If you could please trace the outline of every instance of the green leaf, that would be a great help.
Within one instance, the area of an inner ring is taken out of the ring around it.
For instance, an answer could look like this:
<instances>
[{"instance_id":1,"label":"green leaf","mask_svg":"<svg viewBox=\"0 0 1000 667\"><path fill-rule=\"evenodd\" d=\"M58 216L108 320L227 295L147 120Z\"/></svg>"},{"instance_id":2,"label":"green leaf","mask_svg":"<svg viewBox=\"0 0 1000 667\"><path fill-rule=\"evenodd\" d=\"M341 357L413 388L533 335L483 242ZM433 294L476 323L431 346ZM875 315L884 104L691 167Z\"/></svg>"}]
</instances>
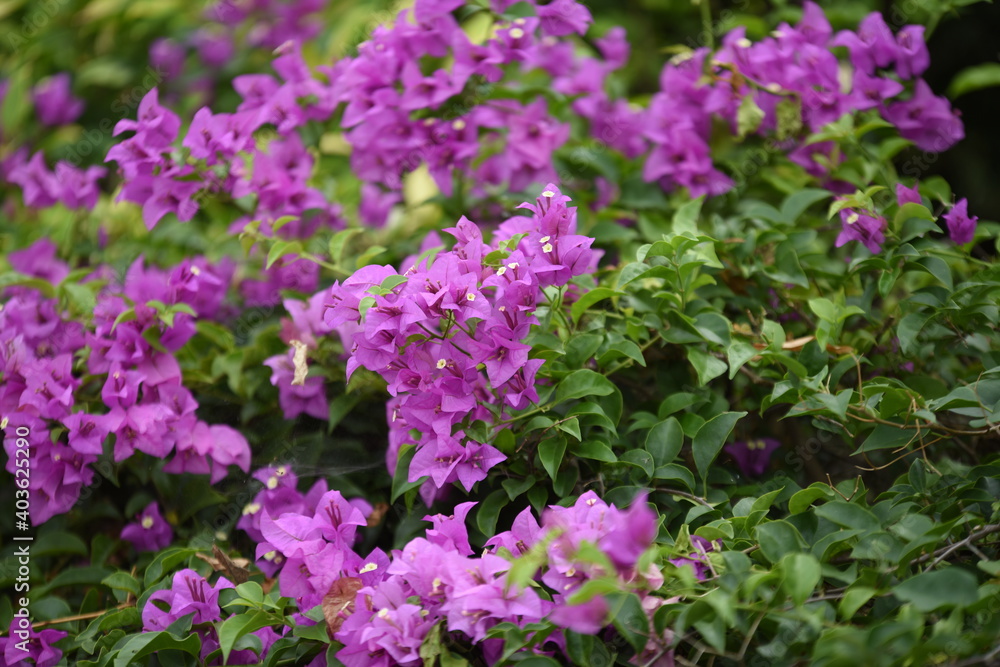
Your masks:
<instances>
[{"instance_id":1,"label":"green leaf","mask_svg":"<svg viewBox=\"0 0 1000 667\"><path fill-rule=\"evenodd\" d=\"M556 429L567 433L575 438L578 442L582 440L578 417L570 417L554 424Z\"/></svg>"},{"instance_id":2,"label":"green leaf","mask_svg":"<svg viewBox=\"0 0 1000 667\"><path fill-rule=\"evenodd\" d=\"M699 386L705 386L713 379L725 373L728 367L725 362L695 347L688 347L686 353L689 361L695 369L698 379Z\"/></svg>"},{"instance_id":3,"label":"green leaf","mask_svg":"<svg viewBox=\"0 0 1000 667\"><path fill-rule=\"evenodd\" d=\"M235 590L240 597L244 599L259 605L264 603L264 594L261 585L253 581L247 581L238 585Z\"/></svg>"},{"instance_id":4,"label":"green leaf","mask_svg":"<svg viewBox=\"0 0 1000 667\"><path fill-rule=\"evenodd\" d=\"M570 312L572 320L574 324L578 323L583 314L592 306L600 301L617 296L623 293L604 287L597 287L583 294L571 307Z\"/></svg>"},{"instance_id":5,"label":"green leaf","mask_svg":"<svg viewBox=\"0 0 1000 667\"><path fill-rule=\"evenodd\" d=\"M415 445L406 443L401 446L398 455L398 460L392 483L392 489L390 498L390 502L394 503L400 496L407 492L420 486L426 477L421 477L418 481L408 482L409 469L412 459L416 452Z\"/></svg>"},{"instance_id":6,"label":"green leaf","mask_svg":"<svg viewBox=\"0 0 1000 667\"><path fill-rule=\"evenodd\" d=\"M824 504L814 509L817 515L843 527L864 530L878 530L881 525L877 517L870 511L856 504L836 500Z\"/></svg>"},{"instance_id":7,"label":"green leaf","mask_svg":"<svg viewBox=\"0 0 1000 667\"><path fill-rule=\"evenodd\" d=\"M761 552L771 563L777 563L787 554L802 551L805 543L798 531L792 524L783 520L777 520L758 525L756 531Z\"/></svg>"},{"instance_id":8,"label":"green leaf","mask_svg":"<svg viewBox=\"0 0 1000 667\"><path fill-rule=\"evenodd\" d=\"M573 372L562 379L557 386L554 399L556 404L572 399L593 396L605 396L618 390L607 377L589 369L581 369Z\"/></svg>"},{"instance_id":9,"label":"green leaf","mask_svg":"<svg viewBox=\"0 0 1000 667\"><path fill-rule=\"evenodd\" d=\"M538 447L538 453L542 464L552 480L555 481L566 449L566 442L564 437L551 437L541 442Z\"/></svg>"},{"instance_id":10,"label":"green leaf","mask_svg":"<svg viewBox=\"0 0 1000 667\"><path fill-rule=\"evenodd\" d=\"M821 580L821 567L819 561L812 554L792 552L786 555L781 561L781 568L783 575L782 585L796 605L802 605L811 594Z\"/></svg>"},{"instance_id":11,"label":"green leaf","mask_svg":"<svg viewBox=\"0 0 1000 667\"><path fill-rule=\"evenodd\" d=\"M914 430L899 428L885 424L877 424L863 443L852 455L890 448L894 449L906 445L915 440L919 432Z\"/></svg>"},{"instance_id":12,"label":"green leaf","mask_svg":"<svg viewBox=\"0 0 1000 667\"><path fill-rule=\"evenodd\" d=\"M143 587L149 589L166 574L173 570L175 567L197 553L196 549L172 547L158 553L145 571Z\"/></svg>"},{"instance_id":13,"label":"green leaf","mask_svg":"<svg viewBox=\"0 0 1000 667\"><path fill-rule=\"evenodd\" d=\"M131 594L137 598L141 595L142 591L140 584L133 576L125 572L120 571L112 574L102 580L100 583L112 589L123 590Z\"/></svg>"},{"instance_id":14,"label":"green leaf","mask_svg":"<svg viewBox=\"0 0 1000 667\"><path fill-rule=\"evenodd\" d=\"M407 277L403 275L388 275L381 283L379 287L382 294L386 294L392 291L394 288L407 282Z\"/></svg>"},{"instance_id":15,"label":"green leaf","mask_svg":"<svg viewBox=\"0 0 1000 667\"><path fill-rule=\"evenodd\" d=\"M37 537L31 546L31 556L44 556L58 554L66 554L85 555L89 552L85 542L74 534L63 531L47 531Z\"/></svg>"},{"instance_id":16,"label":"green leaf","mask_svg":"<svg viewBox=\"0 0 1000 667\"><path fill-rule=\"evenodd\" d=\"M941 608L970 606L978 601L978 584L974 574L955 566L948 566L941 569L922 573L901 582L893 590L893 595L902 601L911 603L919 612L931 612Z\"/></svg>"},{"instance_id":17,"label":"green leaf","mask_svg":"<svg viewBox=\"0 0 1000 667\"><path fill-rule=\"evenodd\" d=\"M653 458L649 452L639 449L632 449L624 453L620 458L621 461L633 464L643 470L647 479L652 477L654 470Z\"/></svg>"},{"instance_id":18,"label":"green leaf","mask_svg":"<svg viewBox=\"0 0 1000 667\"><path fill-rule=\"evenodd\" d=\"M363 231L359 228L348 228L334 234L331 238L329 244L328 251L330 258L333 263L338 265L343 262L343 253L346 243L354 236Z\"/></svg>"},{"instance_id":19,"label":"green leaf","mask_svg":"<svg viewBox=\"0 0 1000 667\"><path fill-rule=\"evenodd\" d=\"M38 290L44 296L50 299L56 295L56 290L48 280L25 275L14 271L10 271L6 273L0 273L0 291L7 287L28 287Z\"/></svg>"},{"instance_id":20,"label":"green leaf","mask_svg":"<svg viewBox=\"0 0 1000 667\"><path fill-rule=\"evenodd\" d=\"M733 379L741 367L759 353L754 346L746 342L738 340L733 340L729 346L727 353L727 357L729 364L729 379Z\"/></svg>"},{"instance_id":21,"label":"green leaf","mask_svg":"<svg viewBox=\"0 0 1000 667\"><path fill-rule=\"evenodd\" d=\"M832 196L828 190L815 188L807 188L796 192L787 197L781 205L781 213L785 221L790 224L795 223L804 212L811 206L816 203Z\"/></svg>"},{"instance_id":22,"label":"green leaf","mask_svg":"<svg viewBox=\"0 0 1000 667\"><path fill-rule=\"evenodd\" d=\"M377 257L386 251L385 247L378 245L373 245L364 251L358 258L356 263L357 269L368 265Z\"/></svg>"},{"instance_id":23,"label":"green leaf","mask_svg":"<svg viewBox=\"0 0 1000 667\"><path fill-rule=\"evenodd\" d=\"M647 643L650 631L648 617L643 608L639 597L633 593L618 592L607 596L613 624L618 631L635 650L639 653Z\"/></svg>"},{"instance_id":24,"label":"green leaf","mask_svg":"<svg viewBox=\"0 0 1000 667\"><path fill-rule=\"evenodd\" d=\"M338 396L330 402L328 417L327 432L330 435L337 426L357 405L361 400L359 395L345 393Z\"/></svg>"},{"instance_id":25,"label":"green leaf","mask_svg":"<svg viewBox=\"0 0 1000 667\"><path fill-rule=\"evenodd\" d=\"M684 204L677 210L672 219L672 229L675 234L681 234L688 232L696 236L698 236L697 223L704 200L704 195Z\"/></svg>"},{"instance_id":26,"label":"green leaf","mask_svg":"<svg viewBox=\"0 0 1000 667\"><path fill-rule=\"evenodd\" d=\"M826 484L817 482L804 489L795 493L788 501L788 510L791 515L799 514L807 510L816 500L823 499L828 500L834 497L834 493L830 487Z\"/></svg>"},{"instance_id":27,"label":"green leaf","mask_svg":"<svg viewBox=\"0 0 1000 667\"><path fill-rule=\"evenodd\" d=\"M114 667L126 667L134 662L139 662L141 658L148 656L158 651L169 650L176 650L185 652L196 657L200 655L201 641L197 634L188 635L185 639L179 639L164 630L159 632L145 633L137 635L130 640L118 651L114 661Z\"/></svg>"},{"instance_id":28,"label":"green leaf","mask_svg":"<svg viewBox=\"0 0 1000 667\"><path fill-rule=\"evenodd\" d=\"M298 256L302 251L301 243L297 241L287 241L281 240L274 243L268 252L265 269L270 269L275 262L286 255Z\"/></svg>"},{"instance_id":29,"label":"green leaf","mask_svg":"<svg viewBox=\"0 0 1000 667\"><path fill-rule=\"evenodd\" d=\"M275 233L285 226L291 222L299 219L299 217L294 215L286 215L280 217L271 224L271 229L273 233Z\"/></svg>"},{"instance_id":30,"label":"green leaf","mask_svg":"<svg viewBox=\"0 0 1000 667\"><path fill-rule=\"evenodd\" d=\"M570 445L570 450L573 455L581 458L600 461L604 462L613 463L618 460L612 449L605 443L598 440L587 440Z\"/></svg>"},{"instance_id":31,"label":"green leaf","mask_svg":"<svg viewBox=\"0 0 1000 667\"><path fill-rule=\"evenodd\" d=\"M708 468L715 459L732 431L738 420L747 415L747 412L725 412L714 417L701 426L693 439L692 447L693 457L698 471L703 481L703 485L707 486Z\"/></svg>"},{"instance_id":32,"label":"green leaf","mask_svg":"<svg viewBox=\"0 0 1000 667\"><path fill-rule=\"evenodd\" d=\"M653 426L647 434L645 445L646 449L652 456L656 468L670 463L677 457L684 443L684 434L679 422L674 417L670 417Z\"/></svg>"},{"instance_id":33,"label":"green leaf","mask_svg":"<svg viewBox=\"0 0 1000 667\"><path fill-rule=\"evenodd\" d=\"M93 292L87 285L65 282L60 285L60 289L65 291L69 300L81 313L88 314L93 313L96 304L96 300Z\"/></svg>"},{"instance_id":34,"label":"green leaf","mask_svg":"<svg viewBox=\"0 0 1000 667\"><path fill-rule=\"evenodd\" d=\"M839 308L831 301L825 298L814 298L808 300L808 304L811 310L821 319L830 323L835 323L839 320L837 316Z\"/></svg>"},{"instance_id":35,"label":"green leaf","mask_svg":"<svg viewBox=\"0 0 1000 667\"><path fill-rule=\"evenodd\" d=\"M874 596L877 591L870 587L864 586L850 587L845 593L838 606L838 612L842 620L846 622L850 621L861 607L869 601Z\"/></svg>"},{"instance_id":36,"label":"green leaf","mask_svg":"<svg viewBox=\"0 0 1000 667\"><path fill-rule=\"evenodd\" d=\"M486 536L494 535L499 514L502 508L508 504L511 499L506 491L501 488L492 492L481 504L478 508L476 518L476 523L480 531Z\"/></svg>"},{"instance_id":37,"label":"green leaf","mask_svg":"<svg viewBox=\"0 0 1000 667\"><path fill-rule=\"evenodd\" d=\"M1000 63L984 63L964 69L953 78L949 86L947 96L953 99L970 92L1000 85Z\"/></svg>"},{"instance_id":38,"label":"green leaf","mask_svg":"<svg viewBox=\"0 0 1000 667\"><path fill-rule=\"evenodd\" d=\"M908 356L915 352L917 343L916 338L925 325L934 315L922 312L915 312L908 314L902 318L897 326L897 335L899 339L901 354Z\"/></svg>"},{"instance_id":39,"label":"green leaf","mask_svg":"<svg viewBox=\"0 0 1000 667\"><path fill-rule=\"evenodd\" d=\"M233 615L217 625L219 642L223 657L223 664L227 664L231 653L237 641L247 634L271 625L273 621L271 615L263 611L258 611L252 614L239 614ZM324 634L327 629L323 628Z\"/></svg>"}]
</instances>

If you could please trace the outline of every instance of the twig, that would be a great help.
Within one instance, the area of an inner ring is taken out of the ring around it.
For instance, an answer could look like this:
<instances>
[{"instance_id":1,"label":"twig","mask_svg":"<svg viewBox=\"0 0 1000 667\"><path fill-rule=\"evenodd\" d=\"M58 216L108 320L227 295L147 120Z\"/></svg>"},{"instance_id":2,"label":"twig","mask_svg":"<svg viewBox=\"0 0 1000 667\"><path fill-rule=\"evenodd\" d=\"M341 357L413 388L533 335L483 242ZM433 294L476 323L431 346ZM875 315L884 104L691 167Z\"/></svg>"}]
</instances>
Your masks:
<instances>
[{"instance_id":1,"label":"twig","mask_svg":"<svg viewBox=\"0 0 1000 667\"><path fill-rule=\"evenodd\" d=\"M702 505L711 508L715 507L706 500L706 499L699 496L675 489L669 488L655 487L657 491L663 492L689 499Z\"/></svg>"},{"instance_id":2,"label":"twig","mask_svg":"<svg viewBox=\"0 0 1000 667\"><path fill-rule=\"evenodd\" d=\"M925 554L915 559L912 564L917 565L934 558L933 562L925 569L925 572L931 570L953 552L978 540L983 537L1000 531L1000 524L992 524L976 530L965 538L948 546L939 549L929 554Z\"/></svg>"},{"instance_id":3,"label":"twig","mask_svg":"<svg viewBox=\"0 0 1000 667\"><path fill-rule=\"evenodd\" d=\"M135 603L131 602L129 603L123 603L111 609L107 609L99 611L59 618L46 621L37 622L33 624L33 628L37 628L69 622L83 620L87 620L99 617L110 611L114 611L134 607Z\"/></svg>"}]
</instances>

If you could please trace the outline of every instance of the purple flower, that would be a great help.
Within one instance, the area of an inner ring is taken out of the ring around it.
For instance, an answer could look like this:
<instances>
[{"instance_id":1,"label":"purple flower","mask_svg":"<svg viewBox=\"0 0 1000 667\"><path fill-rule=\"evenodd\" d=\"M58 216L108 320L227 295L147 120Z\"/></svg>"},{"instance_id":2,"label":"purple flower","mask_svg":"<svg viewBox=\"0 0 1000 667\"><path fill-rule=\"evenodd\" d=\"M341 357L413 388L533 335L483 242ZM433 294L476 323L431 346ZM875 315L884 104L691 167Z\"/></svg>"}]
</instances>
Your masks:
<instances>
[{"instance_id":1,"label":"purple flower","mask_svg":"<svg viewBox=\"0 0 1000 667\"><path fill-rule=\"evenodd\" d=\"M170 545L173 539L173 532L170 526L160 513L158 503L152 501L137 517L137 521L126 525L121 532L121 539L131 542L137 551L157 551Z\"/></svg>"},{"instance_id":2,"label":"purple flower","mask_svg":"<svg viewBox=\"0 0 1000 667\"><path fill-rule=\"evenodd\" d=\"M159 38L152 43L149 52L150 64L163 75L164 79L168 81L177 77L182 71L186 54L185 48L170 38Z\"/></svg>"},{"instance_id":3,"label":"purple flower","mask_svg":"<svg viewBox=\"0 0 1000 667\"><path fill-rule=\"evenodd\" d=\"M905 80L918 78L930 65L930 58L924 38L924 26L916 25L910 25L903 28L897 35L896 71L900 78Z\"/></svg>"},{"instance_id":4,"label":"purple flower","mask_svg":"<svg viewBox=\"0 0 1000 667\"><path fill-rule=\"evenodd\" d=\"M5 665L12 667L32 664L36 667L53 667L59 663L62 657L62 651L51 645L67 637L67 632L52 629L34 630L29 619L15 617L12 621L7 635L0 638L0 660ZM27 638L18 633L28 632Z\"/></svg>"},{"instance_id":5,"label":"purple flower","mask_svg":"<svg viewBox=\"0 0 1000 667\"><path fill-rule=\"evenodd\" d=\"M896 183L895 190L897 200L897 204L901 207L907 203L922 204L922 200L917 183L908 188L901 183Z\"/></svg>"},{"instance_id":6,"label":"purple flower","mask_svg":"<svg viewBox=\"0 0 1000 667\"><path fill-rule=\"evenodd\" d=\"M930 88L924 80L920 79L916 81L914 93L909 100L894 103L885 110L884 117L898 128L901 136L914 142L918 148L927 151L939 152L947 149L964 137L964 130L961 122L946 99L934 95Z\"/></svg>"},{"instance_id":7,"label":"purple flower","mask_svg":"<svg viewBox=\"0 0 1000 667\"><path fill-rule=\"evenodd\" d=\"M887 67L896 57L898 49L891 30L885 22L881 13L873 12L862 21L856 33L849 31L840 32L832 42L832 46L844 46L849 49L851 62L857 70L869 74L874 73L877 67Z\"/></svg>"},{"instance_id":8,"label":"purple flower","mask_svg":"<svg viewBox=\"0 0 1000 667\"><path fill-rule=\"evenodd\" d=\"M196 49L201 60L204 65L211 68L218 68L223 66L232 59L234 50L232 38L225 34L214 34L205 30L198 30L191 40Z\"/></svg>"},{"instance_id":9,"label":"purple flower","mask_svg":"<svg viewBox=\"0 0 1000 667\"><path fill-rule=\"evenodd\" d=\"M221 616L218 600L220 590L235 587L226 578L220 577L215 586L211 586L201 575L189 568L178 572L173 576L171 588L154 592L147 600L142 610L143 629L148 632L164 630L177 620L189 614L193 614L192 623L209 623L219 620ZM161 603L168 608L164 610L156 603Z\"/></svg>"},{"instance_id":10,"label":"purple flower","mask_svg":"<svg viewBox=\"0 0 1000 667\"><path fill-rule=\"evenodd\" d=\"M44 125L54 126L72 123L80 116L84 108L84 101L73 96L71 91L69 74L64 72L53 76L38 85L33 89L32 94L39 118Z\"/></svg>"},{"instance_id":11,"label":"purple flower","mask_svg":"<svg viewBox=\"0 0 1000 667\"><path fill-rule=\"evenodd\" d=\"M961 245L972 241L974 237L976 225L978 220L978 216L969 216L967 210L967 199L962 198L943 216L946 222L950 238L957 244Z\"/></svg>"},{"instance_id":12,"label":"purple flower","mask_svg":"<svg viewBox=\"0 0 1000 667\"><path fill-rule=\"evenodd\" d=\"M884 231L888 222L883 218L868 212L861 212L850 209L842 209L840 215L843 227L836 240L835 246L840 247L851 241L858 241L864 244L869 251L875 254L879 253L885 240Z\"/></svg>"},{"instance_id":13,"label":"purple flower","mask_svg":"<svg viewBox=\"0 0 1000 667\"><path fill-rule=\"evenodd\" d=\"M556 36L563 36L576 33L582 35L586 33L588 26L594 21L586 6L574 0L555 0L549 4L536 6L536 11L540 20L542 31L549 35Z\"/></svg>"},{"instance_id":14,"label":"purple flower","mask_svg":"<svg viewBox=\"0 0 1000 667\"><path fill-rule=\"evenodd\" d=\"M722 549L722 541L713 542L699 536L695 535L690 537L690 541L693 552L688 555L667 560L678 567L690 566L696 579L700 581L704 581L708 579L712 571L708 563L708 553Z\"/></svg>"},{"instance_id":15,"label":"purple flower","mask_svg":"<svg viewBox=\"0 0 1000 667\"><path fill-rule=\"evenodd\" d=\"M472 501L455 505L454 514L448 516L441 514L424 516L424 520L432 522L433 528L426 531L428 541L464 556L470 556L474 553L469 545L467 530L465 524L466 516L477 503Z\"/></svg>"},{"instance_id":16,"label":"purple flower","mask_svg":"<svg viewBox=\"0 0 1000 667\"><path fill-rule=\"evenodd\" d=\"M581 604L571 605L564 604L555 606L549 620L554 624L581 634L596 635L606 626L610 610L606 600L602 595L597 595L588 601Z\"/></svg>"},{"instance_id":17,"label":"purple flower","mask_svg":"<svg viewBox=\"0 0 1000 667\"><path fill-rule=\"evenodd\" d=\"M736 462L741 472L748 477L758 477L766 471L772 455L781 445L778 440L770 438L731 442L725 446L725 451L731 455Z\"/></svg>"},{"instance_id":18,"label":"purple flower","mask_svg":"<svg viewBox=\"0 0 1000 667\"><path fill-rule=\"evenodd\" d=\"M657 535L658 515L648 506L646 493L642 493L633 500L628 510L620 514L616 523L600 541L599 545L610 558L615 565L623 569L634 567L642 554L654 541Z\"/></svg>"}]
</instances>

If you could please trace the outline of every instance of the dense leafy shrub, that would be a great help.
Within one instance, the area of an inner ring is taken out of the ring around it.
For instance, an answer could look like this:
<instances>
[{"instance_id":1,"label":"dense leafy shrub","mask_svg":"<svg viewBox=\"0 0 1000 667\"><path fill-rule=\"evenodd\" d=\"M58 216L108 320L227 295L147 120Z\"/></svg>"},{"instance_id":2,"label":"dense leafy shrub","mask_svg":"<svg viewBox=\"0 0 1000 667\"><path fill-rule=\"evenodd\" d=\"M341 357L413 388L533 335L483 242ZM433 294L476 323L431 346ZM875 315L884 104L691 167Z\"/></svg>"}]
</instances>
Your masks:
<instances>
[{"instance_id":1,"label":"dense leafy shrub","mask_svg":"<svg viewBox=\"0 0 1000 667\"><path fill-rule=\"evenodd\" d=\"M997 227L922 165L965 136L960 116L920 78L930 64L924 28L871 14L834 28L819 5L783 10L773 25L724 26L704 2L705 46L673 49L653 92L628 96L629 35L574 0L536 2L425 0L378 15L373 6L300 0L187 8L94 3L72 8L93 43L66 51L66 18L57 2L6 18L18 64L2 82L0 397L6 468L3 560L0 653L5 664L527 665L975 665L996 661L1000 621L1000 505ZM963 88L990 84L988 67L963 78Z\"/></svg>"}]
</instances>

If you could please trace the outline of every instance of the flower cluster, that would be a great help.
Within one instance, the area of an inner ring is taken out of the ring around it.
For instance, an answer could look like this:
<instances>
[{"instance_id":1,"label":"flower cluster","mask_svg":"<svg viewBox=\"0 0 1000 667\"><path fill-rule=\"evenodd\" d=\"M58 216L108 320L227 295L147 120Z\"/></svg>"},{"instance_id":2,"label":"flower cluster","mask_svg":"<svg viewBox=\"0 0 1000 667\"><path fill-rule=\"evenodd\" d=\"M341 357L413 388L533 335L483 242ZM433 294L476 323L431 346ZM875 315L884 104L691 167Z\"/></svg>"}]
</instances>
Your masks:
<instances>
[{"instance_id":1,"label":"flower cluster","mask_svg":"<svg viewBox=\"0 0 1000 667\"><path fill-rule=\"evenodd\" d=\"M312 72L300 55L300 41L309 37L303 25L288 30L272 66L281 79L265 74L238 75L232 83L242 100L235 113L214 113L206 107L198 110L181 144L186 152L179 161L168 155L181 127L177 115L159 106L156 88L141 103L137 121L120 121L114 134L133 129L137 133L108 152L108 160L116 160L127 183L119 198L143 205L144 220L151 227L168 212L188 221L199 208L198 198L223 192L235 198L257 196L256 219L268 221L284 215L299 216L308 209L312 220L338 221L339 209L304 183L312 169L312 157L305 153L296 131L310 121L327 122L341 109L340 123L350 144L352 169L362 182L360 216L368 224L381 224L400 197L402 176L425 163L442 192L452 194L456 177L466 173L474 190L504 185L513 192L556 177L551 154L568 140L570 126L552 117L543 98L526 104L507 97L492 99L493 88L508 72L540 70L552 77L554 90L576 97L574 110L591 120L595 133L633 157L642 151L638 116L623 100L611 101L602 90L607 73L624 65L628 51L623 30L614 30L598 43L605 60L577 57L569 35L584 34L592 20L587 8L573 0L534 6L535 16L500 21L486 40L472 41L452 14L462 3L421 0L410 10L403 10L392 27L381 26L358 48L358 54ZM153 60L169 71L179 70L184 50L173 42L158 42L151 53ZM265 125L273 126L280 138L266 154L257 146L252 134ZM224 2L214 9L227 23L246 20L247 10ZM315 3L301 2L286 10L297 20L318 8ZM450 60L450 66L429 70L425 62ZM498 3L498 17L507 3Z\"/></svg>"},{"instance_id":2,"label":"flower cluster","mask_svg":"<svg viewBox=\"0 0 1000 667\"><path fill-rule=\"evenodd\" d=\"M424 517L433 526L390 556L377 549L364 558L354 552L358 527L366 526L366 503L347 499L318 482L305 496L296 490L296 477L287 465L255 472L264 487L245 511L239 526L258 542L258 564L268 572L279 570L278 579L281 595L295 598L302 612L323 603L329 626L344 645L337 657L348 667L367 665L420 665L420 647L433 626L443 622L445 631L460 633L481 647L488 662L494 662L501 644L485 637L488 630L501 621L523 625L549 619L558 626L593 635L610 624L609 605L601 595L576 605L569 600L589 579L611 578L623 589L640 591L650 617L662 601L648 594L664 582L655 565L640 568L640 558L655 541L658 520L641 495L626 512L604 502L592 492L585 493L570 507L551 506L544 514L541 525L528 508L520 513L509 530L496 534L479 557L473 554L465 525L466 517L476 503L460 503L451 514ZM535 577L552 591L546 600L532 587L515 586L507 578L510 560L543 548L542 571ZM602 554L597 560L582 547L589 543ZM562 645L557 637L552 650Z\"/></svg>"},{"instance_id":3,"label":"flower cluster","mask_svg":"<svg viewBox=\"0 0 1000 667\"><path fill-rule=\"evenodd\" d=\"M162 631L183 617L191 615L192 625L205 624L194 631L201 638L201 660L206 660L209 655L220 647L216 628L210 624L222 619L219 604L219 594L221 590L234 588L233 584L224 577L220 577L213 586L194 570L186 569L175 573L170 588L158 591L149 596L142 610L143 629L148 632ZM244 664L259 663L266 654L269 648L280 636L269 626L252 632L261 641L262 649L259 656L251 649L238 650L230 653L228 664ZM209 664L222 665L221 657Z\"/></svg>"},{"instance_id":4,"label":"flower cluster","mask_svg":"<svg viewBox=\"0 0 1000 667\"><path fill-rule=\"evenodd\" d=\"M400 177L425 163L442 193L452 194L457 173L467 173L476 192L486 186L506 184L509 190L518 191L534 183L553 179L552 153L567 141L570 127L552 117L542 97L528 104L511 99L490 99L495 84L505 76L505 68L540 69L565 81L555 89L570 89L571 70L587 69L578 79L601 72L602 65L577 64L573 44L564 37L585 33L592 19L588 10L574 0L563 0L545 5L531 1L536 15L497 22L491 35L480 42L471 40L451 13L464 3L419 0L412 10L403 10L391 27L381 26L359 48L357 57L339 61L329 72L334 99L345 104L342 123L351 146L353 171L370 186L363 191L366 222L377 225L384 221L385 199L400 190ZM450 60L452 65L429 71L419 63L430 58ZM493 8L500 16L508 3L499 2Z\"/></svg>"},{"instance_id":5,"label":"flower cluster","mask_svg":"<svg viewBox=\"0 0 1000 667\"><path fill-rule=\"evenodd\" d=\"M99 195L98 181L105 175L107 170L102 167L92 166L82 170L65 161L59 161L51 171L47 166L42 151L34 153L29 159L27 148L22 147L0 164L0 178L20 187L25 206L39 209L47 208L60 203L71 209L92 209L97 202Z\"/></svg>"},{"instance_id":6,"label":"flower cluster","mask_svg":"<svg viewBox=\"0 0 1000 667\"><path fill-rule=\"evenodd\" d=\"M493 422L490 404L498 415L508 408L519 410L538 398L534 378L543 361L529 359L530 346L523 342L536 319L533 314L547 287L563 288L572 277L594 270L599 254L591 249L593 239L576 234L576 209L565 205L570 200L550 184L534 204L523 204L533 217L516 217L502 224L493 242L508 249L502 254L484 243L479 227L464 217L449 232L458 240L451 251L419 261L400 274L390 266L368 266L331 288L325 324L339 332L350 355L347 365L348 378L360 366L380 374L388 384L390 440L387 462L392 472L400 446L410 442L418 447L408 471L411 482L428 475L423 494L429 505L437 490L457 480L468 490L505 457L491 445L468 441L462 428L477 420ZM507 255L497 262L491 256Z\"/></svg>"},{"instance_id":7,"label":"flower cluster","mask_svg":"<svg viewBox=\"0 0 1000 667\"><path fill-rule=\"evenodd\" d=\"M158 458L175 457L163 468L169 472L211 474L213 481L221 480L231 463L248 470L251 452L243 435L228 426L208 424L194 416L198 405L189 390L183 387L180 368L173 354L195 333L194 316L206 317L217 312L232 269L213 266L203 259L186 260L169 273L144 267L141 258L128 270L124 284L105 287L98 295L92 330L86 330L59 310L58 300L45 298L36 288L10 287L0 315L0 367L5 381L0 388L0 414L6 423L29 429L31 448L31 513L34 524L71 509L94 475L92 468L109 434L114 434L114 459L121 462L138 450ZM23 274L58 284L69 274L69 267L55 257L56 246L43 239L27 249L9 254L10 265ZM74 354L87 348L86 369L100 385L100 398L109 411L103 414L75 410L83 369L74 366ZM9 471L14 470L13 439L6 439ZM65 430L65 436L53 442L49 432L53 423ZM100 280L107 272L105 266L84 280Z\"/></svg>"},{"instance_id":8,"label":"flower cluster","mask_svg":"<svg viewBox=\"0 0 1000 667\"><path fill-rule=\"evenodd\" d=\"M24 204L29 207L39 209L51 207L59 203L71 209L92 209L99 196L98 182L106 173L106 169L95 166L80 168L64 160L57 162L53 170L47 166L43 151L38 151L32 154L27 146L22 145L0 162L0 185L7 183L17 186L21 191ZM80 116L84 108L84 101L72 95L69 74L64 72L52 76L35 86L31 93L35 115L43 125L56 126L71 124ZM7 81L0 80L0 104L6 96L9 86ZM0 139L4 129L0 128Z\"/></svg>"},{"instance_id":9,"label":"flower cluster","mask_svg":"<svg viewBox=\"0 0 1000 667\"><path fill-rule=\"evenodd\" d=\"M839 214L842 223L842 227L835 244L838 248L851 241L861 242L872 253L879 253L885 241L885 233L888 227L888 221L881 215L868 209L849 206L842 209ZM968 201L963 198L953 204L943 216L949 236L953 242L960 245L971 242L974 238L978 217L968 215ZM919 183L909 188L898 182L895 189L897 206L902 207L906 204L924 204L919 189Z\"/></svg>"},{"instance_id":10,"label":"flower cluster","mask_svg":"<svg viewBox=\"0 0 1000 667\"><path fill-rule=\"evenodd\" d=\"M776 136L780 144L792 149L789 158L820 178L828 172L833 142L800 144L792 140L803 126L813 133L851 111L875 110L922 150L942 151L964 137L962 125L944 98L934 96L925 82L918 78L930 64L921 26L907 26L894 36L879 12L868 15L856 32L842 31L835 36L820 7L806 1L802 20L795 28L783 23L770 37L753 44L741 26L724 37L722 48L714 54L704 47L667 64L661 75L661 91L654 96L647 111L645 136L654 144L643 171L647 180L660 182L667 190L684 185L693 196L719 194L732 188L732 180L713 166L708 143L713 116L725 120L739 137L751 132ZM833 50L837 47L847 47L853 68L848 89L841 85L841 65ZM916 80L910 98L899 99L905 88L902 82ZM875 239L874 222L865 232L851 237Z\"/></svg>"},{"instance_id":11,"label":"flower cluster","mask_svg":"<svg viewBox=\"0 0 1000 667\"><path fill-rule=\"evenodd\" d=\"M62 650L51 645L68 636L68 632L51 629L46 629L37 631L32 628L27 630L29 636L25 638L18 633L26 631L21 628L19 617L11 621L9 630L5 636L0 637L0 667L19 667L30 664L36 667L54 667L62 660Z\"/></svg>"}]
</instances>

